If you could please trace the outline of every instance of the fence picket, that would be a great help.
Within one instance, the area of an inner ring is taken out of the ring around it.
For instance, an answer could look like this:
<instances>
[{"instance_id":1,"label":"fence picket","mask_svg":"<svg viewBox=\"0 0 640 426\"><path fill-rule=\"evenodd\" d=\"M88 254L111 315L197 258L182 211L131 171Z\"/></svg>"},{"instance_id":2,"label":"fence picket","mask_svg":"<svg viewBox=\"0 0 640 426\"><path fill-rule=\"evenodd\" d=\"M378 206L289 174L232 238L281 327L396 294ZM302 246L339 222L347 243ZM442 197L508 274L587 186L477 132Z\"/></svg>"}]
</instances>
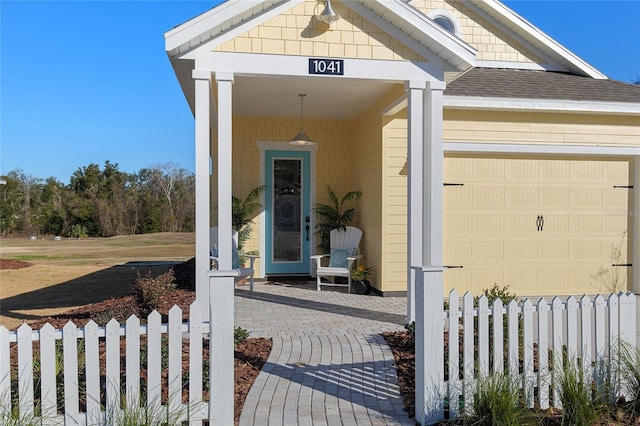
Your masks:
<instances>
[{"instance_id":1,"label":"fence picket","mask_svg":"<svg viewBox=\"0 0 640 426\"><path fill-rule=\"evenodd\" d=\"M148 316L147 325L147 408L158 407L161 405L161 381L162 367L161 363L162 357L162 333L161 315L155 310Z\"/></svg>"},{"instance_id":2,"label":"fence picket","mask_svg":"<svg viewBox=\"0 0 640 426\"><path fill-rule=\"evenodd\" d=\"M44 419L51 419L56 415L57 405L56 380L56 357L55 336L56 332L54 328L51 324L47 323L39 330L40 352L40 387L41 385L40 400L41 414Z\"/></svg>"},{"instance_id":3,"label":"fence picket","mask_svg":"<svg viewBox=\"0 0 640 426\"><path fill-rule=\"evenodd\" d=\"M100 368L99 361L100 357L99 350L99 326L91 319L84 327L85 361L86 383L86 402L87 424L99 424L104 421L101 415L100 377Z\"/></svg>"},{"instance_id":4,"label":"fence picket","mask_svg":"<svg viewBox=\"0 0 640 426\"><path fill-rule=\"evenodd\" d=\"M588 295L584 295L580 300L580 317L581 343L582 363L581 367L586 383L591 383L592 377L591 373L592 369L592 334L591 325L592 303L590 298Z\"/></svg>"},{"instance_id":5,"label":"fence picket","mask_svg":"<svg viewBox=\"0 0 640 426\"><path fill-rule=\"evenodd\" d=\"M198 407L202 401L203 379L203 332L201 304L194 301L190 306L189 331L189 418L190 425L201 425L205 415Z\"/></svg>"},{"instance_id":6,"label":"fence picket","mask_svg":"<svg viewBox=\"0 0 640 426\"><path fill-rule=\"evenodd\" d=\"M169 311L168 331L169 343L168 399L168 403L169 413L179 413L182 400L182 310L175 304Z\"/></svg>"},{"instance_id":7,"label":"fence picket","mask_svg":"<svg viewBox=\"0 0 640 426\"><path fill-rule=\"evenodd\" d=\"M563 305L561 301L558 297L553 297L551 308L552 316L552 357L553 363L552 367L553 398L554 406L561 409L562 407L558 382L558 377L562 368L563 338Z\"/></svg>"},{"instance_id":8,"label":"fence picket","mask_svg":"<svg viewBox=\"0 0 640 426\"><path fill-rule=\"evenodd\" d=\"M617 373L619 364L619 340L620 336L619 309L619 297L615 294L611 294L608 299L609 313L609 356L608 361L609 365L611 386L618 391L619 388L619 376ZM615 396L610 392L610 402L615 402Z\"/></svg>"},{"instance_id":9,"label":"fence picket","mask_svg":"<svg viewBox=\"0 0 640 426\"><path fill-rule=\"evenodd\" d=\"M538 317L538 374L539 404L541 409L545 410L549 408L549 387L550 383L549 374L548 356L549 352L549 325L548 321L549 311L549 306L545 299L540 299L537 305Z\"/></svg>"},{"instance_id":10,"label":"fence picket","mask_svg":"<svg viewBox=\"0 0 640 426\"><path fill-rule=\"evenodd\" d=\"M594 377L596 388L596 396L601 399L605 394L606 390L605 383L606 378L605 369L607 354L607 337L605 317L607 302L601 295L597 295L593 302L594 308L594 315L595 319L594 324L595 328L594 332L595 366Z\"/></svg>"},{"instance_id":11,"label":"fence picket","mask_svg":"<svg viewBox=\"0 0 640 426\"><path fill-rule=\"evenodd\" d=\"M478 364L480 373L485 375L490 373L489 368L489 317L488 300L486 296L482 295L478 301L478 314L477 318L478 322Z\"/></svg>"},{"instance_id":12,"label":"fence picket","mask_svg":"<svg viewBox=\"0 0 640 426\"><path fill-rule=\"evenodd\" d=\"M77 327L73 322L69 321L63 326L63 343L64 389L65 423L70 424L78 423L79 418L79 385L78 380L79 376L78 369L78 352Z\"/></svg>"},{"instance_id":13,"label":"fence picket","mask_svg":"<svg viewBox=\"0 0 640 426\"><path fill-rule=\"evenodd\" d=\"M523 381L525 401L525 405L529 408L533 408L534 404L534 377L533 338L534 329L533 324L533 315L535 309L530 299L526 299L523 304L522 310L523 312Z\"/></svg>"},{"instance_id":14,"label":"fence picket","mask_svg":"<svg viewBox=\"0 0 640 426\"><path fill-rule=\"evenodd\" d=\"M9 332L7 328L0 325L0 413L7 413L11 412L11 379L10 374L11 370L10 363L10 351Z\"/></svg>"},{"instance_id":15,"label":"fence picket","mask_svg":"<svg viewBox=\"0 0 640 426\"><path fill-rule=\"evenodd\" d=\"M33 356L32 329L26 324L22 324L17 331L18 353L18 400L19 412L21 416L33 416L34 408L33 364Z\"/></svg>"},{"instance_id":16,"label":"fence picket","mask_svg":"<svg viewBox=\"0 0 640 426\"><path fill-rule=\"evenodd\" d=\"M126 383L126 407L134 412L140 405L140 321L137 317L132 315L127 320L125 325L126 345L125 369L126 373L125 379Z\"/></svg>"},{"instance_id":17,"label":"fence picket","mask_svg":"<svg viewBox=\"0 0 640 426\"><path fill-rule=\"evenodd\" d=\"M463 394L464 408L466 411L473 403L473 395L475 388L474 377L475 379L474 369L475 363L474 350L474 337L473 333L474 325L474 314L473 297L470 292L466 292L463 297L463 385L464 390Z\"/></svg>"},{"instance_id":18,"label":"fence picket","mask_svg":"<svg viewBox=\"0 0 640 426\"><path fill-rule=\"evenodd\" d=\"M493 372L500 374L504 372L504 362L505 358L504 353L504 312L503 303L500 298L496 298L493 304Z\"/></svg>"},{"instance_id":19,"label":"fence picket","mask_svg":"<svg viewBox=\"0 0 640 426\"><path fill-rule=\"evenodd\" d=\"M457 417L459 414L459 404L461 387L459 378L460 376L460 368L459 335L460 330L459 321L459 308L460 304L458 292L453 289L449 294L449 317L448 352L449 359L448 368L450 403L450 412L452 417Z\"/></svg>"},{"instance_id":20,"label":"fence picket","mask_svg":"<svg viewBox=\"0 0 640 426\"><path fill-rule=\"evenodd\" d=\"M515 375L519 374L519 354L518 323L520 308L515 300L511 300L507 306L508 348L508 364L509 368L508 370L510 374Z\"/></svg>"},{"instance_id":21,"label":"fence picket","mask_svg":"<svg viewBox=\"0 0 640 426\"><path fill-rule=\"evenodd\" d=\"M106 356L105 378L106 390L106 410L112 413L117 413L120 409L120 325L117 320L111 319L106 326L105 348Z\"/></svg>"}]
</instances>

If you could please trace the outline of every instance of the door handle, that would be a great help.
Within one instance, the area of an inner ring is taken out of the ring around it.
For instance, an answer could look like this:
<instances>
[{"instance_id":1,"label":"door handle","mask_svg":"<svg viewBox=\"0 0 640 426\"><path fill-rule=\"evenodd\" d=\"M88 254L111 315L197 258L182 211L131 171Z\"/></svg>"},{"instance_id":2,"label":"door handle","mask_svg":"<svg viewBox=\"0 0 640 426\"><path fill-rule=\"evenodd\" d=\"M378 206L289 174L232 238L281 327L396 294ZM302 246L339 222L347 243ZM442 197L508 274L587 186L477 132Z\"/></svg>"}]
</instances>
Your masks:
<instances>
[{"instance_id":1,"label":"door handle","mask_svg":"<svg viewBox=\"0 0 640 426\"><path fill-rule=\"evenodd\" d=\"M310 222L310 218L311 217L307 216L305 217L306 227L305 225L306 234L306 241L309 241Z\"/></svg>"}]
</instances>

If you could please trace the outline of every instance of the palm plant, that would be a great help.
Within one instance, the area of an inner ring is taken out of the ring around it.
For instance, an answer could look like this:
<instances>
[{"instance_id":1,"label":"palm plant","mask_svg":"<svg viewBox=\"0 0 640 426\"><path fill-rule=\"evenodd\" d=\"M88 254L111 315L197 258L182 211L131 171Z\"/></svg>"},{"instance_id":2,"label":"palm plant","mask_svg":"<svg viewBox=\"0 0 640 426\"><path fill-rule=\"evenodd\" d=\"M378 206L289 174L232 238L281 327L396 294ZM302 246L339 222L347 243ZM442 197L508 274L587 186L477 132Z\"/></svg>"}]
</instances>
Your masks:
<instances>
[{"instance_id":1,"label":"palm plant","mask_svg":"<svg viewBox=\"0 0 640 426\"><path fill-rule=\"evenodd\" d=\"M313 210L316 215L318 220L315 226L315 233L319 238L319 242L318 247L322 249L324 253L329 252L330 246L330 232L334 229L344 229L353 219L355 212L355 208L344 209L345 202L359 199L362 195L361 191L352 191L347 193L339 200L331 186L327 185L327 190L330 202L329 204L323 204L319 203L315 204Z\"/></svg>"},{"instance_id":2,"label":"palm plant","mask_svg":"<svg viewBox=\"0 0 640 426\"><path fill-rule=\"evenodd\" d=\"M244 244L248 239L252 231L251 227L253 215L263 207L261 203L257 201L260 196L266 189L266 185L262 185L251 190L247 196L242 200L236 196L232 196L232 228L238 232L238 249L241 253L244 245Z\"/></svg>"}]
</instances>

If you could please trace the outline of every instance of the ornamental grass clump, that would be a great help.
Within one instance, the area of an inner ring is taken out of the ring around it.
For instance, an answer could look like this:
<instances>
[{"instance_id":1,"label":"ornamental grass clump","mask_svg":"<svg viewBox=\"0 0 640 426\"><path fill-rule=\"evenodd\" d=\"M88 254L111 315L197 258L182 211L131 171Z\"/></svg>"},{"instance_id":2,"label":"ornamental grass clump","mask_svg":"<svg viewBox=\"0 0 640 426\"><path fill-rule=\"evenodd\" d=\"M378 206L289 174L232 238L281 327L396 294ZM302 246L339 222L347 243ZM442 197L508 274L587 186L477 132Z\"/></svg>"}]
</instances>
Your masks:
<instances>
[{"instance_id":1,"label":"ornamental grass clump","mask_svg":"<svg viewBox=\"0 0 640 426\"><path fill-rule=\"evenodd\" d=\"M597 417L596 409L590 396L591 390L590 383L586 383L583 370L570 363L566 363L559 372L559 376L557 381L560 393L560 399L563 408L562 425L590 425Z\"/></svg>"},{"instance_id":2,"label":"ornamental grass clump","mask_svg":"<svg viewBox=\"0 0 640 426\"><path fill-rule=\"evenodd\" d=\"M507 373L496 373L479 379L477 390L474 394L473 400L463 416L463 424L477 426L491 426L495 425L508 426L514 426L528 423L530 415L527 409L521 405L520 391L517 377Z\"/></svg>"},{"instance_id":3,"label":"ornamental grass clump","mask_svg":"<svg viewBox=\"0 0 640 426\"><path fill-rule=\"evenodd\" d=\"M631 346L623 343L620 347L621 378L623 383L625 383L625 387L627 394L625 397L625 401L624 407L631 418L640 423L640 349Z\"/></svg>"}]
</instances>

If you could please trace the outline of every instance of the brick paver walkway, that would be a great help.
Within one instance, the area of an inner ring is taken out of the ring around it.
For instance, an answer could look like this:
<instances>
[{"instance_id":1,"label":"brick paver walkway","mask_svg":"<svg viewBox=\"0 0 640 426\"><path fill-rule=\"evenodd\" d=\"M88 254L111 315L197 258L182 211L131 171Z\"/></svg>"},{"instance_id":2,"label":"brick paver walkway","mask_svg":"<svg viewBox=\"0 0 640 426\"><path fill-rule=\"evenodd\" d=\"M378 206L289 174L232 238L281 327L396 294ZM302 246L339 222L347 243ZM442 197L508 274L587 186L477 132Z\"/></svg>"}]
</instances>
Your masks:
<instances>
[{"instance_id":1,"label":"brick paver walkway","mask_svg":"<svg viewBox=\"0 0 640 426\"><path fill-rule=\"evenodd\" d=\"M411 425L416 424L406 414L399 391L392 353L380 333L402 329L406 313L406 298L386 298L345 293L342 289L329 288L317 293L314 284L290 284L256 283L255 292L250 294L246 285L236 289L235 304L235 324L251 331L251 337L273 337L272 353L248 394L240 420L240 425Z\"/></svg>"}]
</instances>

